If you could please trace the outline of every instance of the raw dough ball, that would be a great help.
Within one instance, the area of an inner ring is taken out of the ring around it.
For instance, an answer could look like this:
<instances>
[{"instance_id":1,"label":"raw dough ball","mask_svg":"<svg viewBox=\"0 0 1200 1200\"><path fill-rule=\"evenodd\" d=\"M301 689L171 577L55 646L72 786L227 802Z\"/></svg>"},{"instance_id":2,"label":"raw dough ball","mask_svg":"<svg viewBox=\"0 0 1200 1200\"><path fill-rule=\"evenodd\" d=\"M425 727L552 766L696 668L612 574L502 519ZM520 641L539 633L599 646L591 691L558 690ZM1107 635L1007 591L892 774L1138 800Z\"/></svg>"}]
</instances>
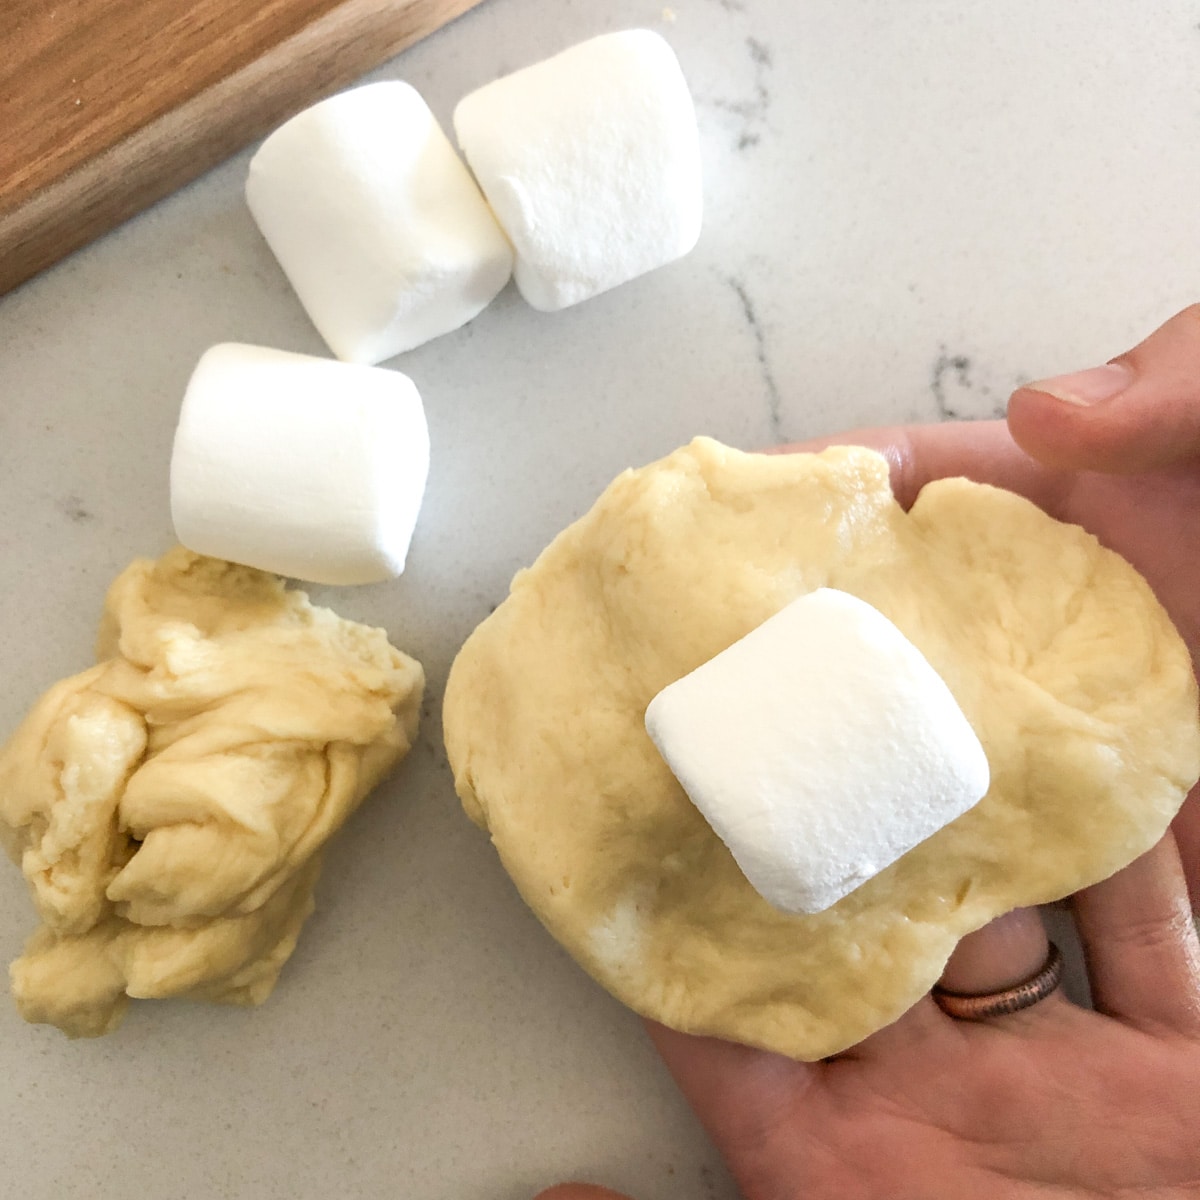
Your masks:
<instances>
[{"instance_id":1,"label":"raw dough ball","mask_svg":"<svg viewBox=\"0 0 1200 1200\"><path fill-rule=\"evenodd\" d=\"M629 1006L680 1030L721 1036L810 1060L836 1053L897 1018L930 988L959 938L1007 909L1057 899L1112 873L1157 842L1200 772L1197 690L1187 650L1144 580L1082 529L1056 522L1017 495L955 478L928 485L907 514L891 496L886 460L865 448L834 448L820 455L750 456L703 438L656 464L618 477L592 509L514 580L510 597L473 633L453 666L445 698L445 744L467 813L487 829L527 904L586 969ZM719 652L801 594L823 586L844 590L877 607L916 645L946 681L987 751L993 786L979 804L822 914L786 916L758 896L676 781L643 729L643 713L657 692Z\"/></svg>"},{"instance_id":2,"label":"raw dough ball","mask_svg":"<svg viewBox=\"0 0 1200 1200\"><path fill-rule=\"evenodd\" d=\"M53 1023L74 1037L106 1034L120 1023L128 998L188 997L255 1005L268 997L309 913L323 844L414 742L424 679L420 664L390 646L383 631L345 621L270 575L178 549L156 562L137 560L110 587L94 668L55 685L39 700L0 754L0 838L25 875L43 924L11 969L14 996L26 1020Z\"/></svg>"}]
</instances>

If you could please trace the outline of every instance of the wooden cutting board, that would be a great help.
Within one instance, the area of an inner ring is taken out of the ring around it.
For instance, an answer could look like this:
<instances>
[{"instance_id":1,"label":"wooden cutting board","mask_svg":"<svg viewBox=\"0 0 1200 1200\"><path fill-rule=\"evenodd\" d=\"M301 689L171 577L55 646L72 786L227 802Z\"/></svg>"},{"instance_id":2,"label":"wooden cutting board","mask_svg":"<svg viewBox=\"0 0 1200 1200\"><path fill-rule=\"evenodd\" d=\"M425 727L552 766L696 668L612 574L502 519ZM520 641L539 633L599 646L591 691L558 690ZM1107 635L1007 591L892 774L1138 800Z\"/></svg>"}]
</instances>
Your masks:
<instances>
[{"instance_id":1,"label":"wooden cutting board","mask_svg":"<svg viewBox=\"0 0 1200 1200\"><path fill-rule=\"evenodd\" d=\"M476 5L481 0L0 0L0 295L198 175L310 103L341 88L392 55Z\"/></svg>"}]
</instances>

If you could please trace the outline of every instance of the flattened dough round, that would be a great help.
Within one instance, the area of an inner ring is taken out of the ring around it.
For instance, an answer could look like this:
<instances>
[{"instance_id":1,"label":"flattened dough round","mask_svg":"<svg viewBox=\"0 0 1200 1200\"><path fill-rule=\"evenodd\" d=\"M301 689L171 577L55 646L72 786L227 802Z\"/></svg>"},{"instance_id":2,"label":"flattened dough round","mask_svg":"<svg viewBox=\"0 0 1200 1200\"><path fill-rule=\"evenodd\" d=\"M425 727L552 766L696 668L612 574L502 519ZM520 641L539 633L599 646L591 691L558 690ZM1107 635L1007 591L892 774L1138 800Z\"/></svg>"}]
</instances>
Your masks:
<instances>
[{"instance_id":1,"label":"flattened dough round","mask_svg":"<svg viewBox=\"0 0 1200 1200\"><path fill-rule=\"evenodd\" d=\"M1187 650L1146 583L1130 566L1078 527L1058 523L1014 494L955 478L930 484L906 514L891 495L886 461L870 450L842 447L817 455L751 456L702 438L654 465L619 476L590 511L514 580L509 598L471 636L453 666L445 698L445 739L459 794L469 815L487 829L522 896L550 931L596 979L632 1008L680 1030L720 1036L810 1060L840 1051L894 1020L929 990L959 938L1007 909L1054 900L1107 876L1157 842L1200 772L1197 690ZM854 594L881 610L916 644L945 679L982 741L992 769L992 789L977 806L827 911L813 916L783 915L758 896L672 776L643 729L644 708L659 690L722 650L799 595L824 585Z\"/></svg>"}]
</instances>

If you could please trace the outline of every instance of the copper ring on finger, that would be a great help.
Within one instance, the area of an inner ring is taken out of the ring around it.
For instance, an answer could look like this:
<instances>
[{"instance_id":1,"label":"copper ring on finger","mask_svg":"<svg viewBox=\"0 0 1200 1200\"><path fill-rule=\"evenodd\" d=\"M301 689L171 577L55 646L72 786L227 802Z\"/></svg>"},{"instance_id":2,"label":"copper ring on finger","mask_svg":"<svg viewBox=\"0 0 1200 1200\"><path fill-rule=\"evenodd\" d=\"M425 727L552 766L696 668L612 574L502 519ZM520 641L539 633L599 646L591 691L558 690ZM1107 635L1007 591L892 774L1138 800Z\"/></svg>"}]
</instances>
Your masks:
<instances>
[{"instance_id":1,"label":"copper ring on finger","mask_svg":"<svg viewBox=\"0 0 1200 1200\"><path fill-rule=\"evenodd\" d=\"M978 1021L1019 1012L1034 1006L1054 993L1061 985L1063 973L1063 956L1055 943L1051 940L1045 964L1032 976L1023 982L1003 990L980 994L967 994L951 991L938 985L932 989L932 997L939 1007L950 1016L962 1020Z\"/></svg>"}]
</instances>

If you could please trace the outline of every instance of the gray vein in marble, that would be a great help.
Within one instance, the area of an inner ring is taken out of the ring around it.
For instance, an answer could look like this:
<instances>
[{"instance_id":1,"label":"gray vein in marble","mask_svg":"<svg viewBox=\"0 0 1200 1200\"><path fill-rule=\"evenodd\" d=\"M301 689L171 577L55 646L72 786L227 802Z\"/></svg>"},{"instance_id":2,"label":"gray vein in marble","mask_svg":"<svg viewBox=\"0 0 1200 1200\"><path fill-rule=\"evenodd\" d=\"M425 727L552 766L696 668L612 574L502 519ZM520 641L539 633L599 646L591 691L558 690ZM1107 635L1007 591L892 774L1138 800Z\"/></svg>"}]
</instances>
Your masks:
<instances>
[{"instance_id":1,"label":"gray vein in marble","mask_svg":"<svg viewBox=\"0 0 1200 1200\"><path fill-rule=\"evenodd\" d=\"M779 390L769 355L766 332L759 318L756 307L743 282L735 276L728 276L725 281L735 294L740 304L745 322L754 340L755 354L762 382L766 392L771 434L777 442L785 440L782 431L782 404Z\"/></svg>"},{"instance_id":2,"label":"gray vein in marble","mask_svg":"<svg viewBox=\"0 0 1200 1200\"><path fill-rule=\"evenodd\" d=\"M57 505L59 509L72 523L81 524L95 520L95 515L86 506L82 498L73 493L62 498Z\"/></svg>"},{"instance_id":3,"label":"gray vein in marble","mask_svg":"<svg viewBox=\"0 0 1200 1200\"><path fill-rule=\"evenodd\" d=\"M948 388L951 382L955 383L958 389L968 391L972 388L971 375L971 359L964 355L949 355L943 350L935 361L931 372L930 390L934 398L941 420L956 420L962 415L959 410L951 406L948 396Z\"/></svg>"},{"instance_id":4,"label":"gray vein in marble","mask_svg":"<svg viewBox=\"0 0 1200 1200\"><path fill-rule=\"evenodd\" d=\"M1001 419L1006 413L1006 400L997 402L995 388L978 379L977 366L970 356L959 353L951 354L944 345L932 365L929 388L941 420L978 419L989 416Z\"/></svg>"},{"instance_id":5,"label":"gray vein in marble","mask_svg":"<svg viewBox=\"0 0 1200 1200\"><path fill-rule=\"evenodd\" d=\"M720 110L741 118L742 122L735 145L740 152L758 145L761 140L763 130L767 124L772 101L772 94L767 82L773 66L773 59L769 46L751 35L744 40L753 66L753 79L750 97L742 99L733 99L718 97L700 101Z\"/></svg>"}]
</instances>

